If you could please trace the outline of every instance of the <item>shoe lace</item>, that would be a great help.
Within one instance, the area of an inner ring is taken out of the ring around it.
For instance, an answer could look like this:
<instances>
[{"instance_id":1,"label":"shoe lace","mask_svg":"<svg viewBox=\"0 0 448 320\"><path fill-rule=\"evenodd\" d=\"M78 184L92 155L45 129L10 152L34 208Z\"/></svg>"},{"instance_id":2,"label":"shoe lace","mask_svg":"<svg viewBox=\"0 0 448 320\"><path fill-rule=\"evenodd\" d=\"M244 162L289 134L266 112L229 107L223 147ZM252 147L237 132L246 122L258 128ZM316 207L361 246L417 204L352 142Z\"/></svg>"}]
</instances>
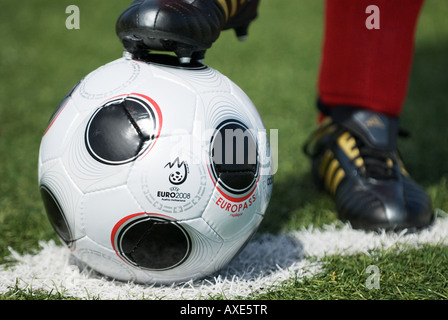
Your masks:
<instances>
[{"instance_id":1,"label":"shoe lace","mask_svg":"<svg viewBox=\"0 0 448 320\"><path fill-rule=\"evenodd\" d=\"M359 156L363 159L365 172L364 173L365 177L371 178L379 180L397 179L397 173L394 169L394 153L392 152L379 149L372 148L368 146L358 138L355 138L359 151Z\"/></svg>"},{"instance_id":2,"label":"shoe lace","mask_svg":"<svg viewBox=\"0 0 448 320\"><path fill-rule=\"evenodd\" d=\"M362 158L363 164L362 174L367 178L371 178L379 180L398 179L398 173L394 165L397 161L397 157L401 158L398 150L390 151L377 148L373 148L369 146L358 137L354 136L356 143L352 148L358 148L360 154L352 161L356 162L357 158ZM327 134L332 134L339 135L343 130L332 122L317 128L303 147L303 150L306 155L312 157L316 156L319 152L313 146L320 136ZM407 131L400 129L398 133L400 137L407 137L410 135Z\"/></svg>"},{"instance_id":3,"label":"shoe lace","mask_svg":"<svg viewBox=\"0 0 448 320\"><path fill-rule=\"evenodd\" d=\"M378 149L372 148L368 146L360 139L355 137L356 143L358 147L360 155L363 159L365 167L365 176L380 180L397 179L399 174L397 170L394 167L395 162L396 164L398 157L402 162L400 154L398 149L393 151L389 151ZM404 138L409 137L409 132L400 128L398 132L398 136Z\"/></svg>"}]
</instances>

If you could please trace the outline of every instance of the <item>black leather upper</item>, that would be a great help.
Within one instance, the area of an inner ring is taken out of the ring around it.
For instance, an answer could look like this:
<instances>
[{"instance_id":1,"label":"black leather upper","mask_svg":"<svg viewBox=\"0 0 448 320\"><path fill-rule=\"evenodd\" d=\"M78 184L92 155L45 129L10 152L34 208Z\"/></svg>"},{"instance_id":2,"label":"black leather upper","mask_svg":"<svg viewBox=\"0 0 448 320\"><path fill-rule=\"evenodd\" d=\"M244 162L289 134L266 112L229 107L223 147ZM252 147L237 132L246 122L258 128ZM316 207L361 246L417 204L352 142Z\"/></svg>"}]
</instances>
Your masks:
<instances>
[{"instance_id":1,"label":"black leather upper","mask_svg":"<svg viewBox=\"0 0 448 320\"><path fill-rule=\"evenodd\" d=\"M153 50L163 50L172 51L172 42L180 42L189 45L198 49L207 49L218 37L225 23L225 13L222 7L215 1L205 1L197 0L193 1L181 0L136 0L122 13L117 21L116 28L116 33L126 47L132 42L137 42L141 41L145 46ZM130 51L133 51L135 46L131 46Z\"/></svg>"},{"instance_id":2,"label":"black leather upper","mask_svg":"<svg viewBox=\"0 0 448 320\"><path fill-rule=\"evenodd\" d=\"M123 44L125 49L136 56L140 56L149 50L168 51L174 52L180 57L189 57L198 52L200 57L217 40L222 30L232 28L236 30L237 35L243 38L247 33L247 29L251 21L257 17L259 0L247 0L243 2L229 2L236 8L224 8L217 0L135 0L119 17L116 24L116 33ZM229 16L229 9L232 9L232 16Z\"/></svg>"}]
</instances>

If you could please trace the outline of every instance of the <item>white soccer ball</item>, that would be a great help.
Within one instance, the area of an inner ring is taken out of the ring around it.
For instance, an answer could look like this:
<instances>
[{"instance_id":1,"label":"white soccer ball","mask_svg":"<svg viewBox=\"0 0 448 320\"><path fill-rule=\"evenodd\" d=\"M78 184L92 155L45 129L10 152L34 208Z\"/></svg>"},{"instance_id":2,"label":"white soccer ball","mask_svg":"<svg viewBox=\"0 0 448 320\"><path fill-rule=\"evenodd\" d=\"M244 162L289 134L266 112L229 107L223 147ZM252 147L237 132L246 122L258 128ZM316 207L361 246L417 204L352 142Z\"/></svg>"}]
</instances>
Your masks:
<instances>
[{"instance_id":1,"label":"white soccer ball","mask_svg":"<svg viewBox=\"0 0 448 320\"><path fill-rule=\"evenodd\" d=\"M204 277L221 269L241 250L257 229L268 205L272 189L272 168L271 153L265 129L257 109L243 91L229 79L212 68L201 65L182 67L169 63L145 62L123 57L97 69L85 77L63 100L51 120L41 141L38 168L39 187L48 217L59 238L79 261L100 273L114 279L144 283L165 283L180 282Z\"/></svg>"}]
</instances>

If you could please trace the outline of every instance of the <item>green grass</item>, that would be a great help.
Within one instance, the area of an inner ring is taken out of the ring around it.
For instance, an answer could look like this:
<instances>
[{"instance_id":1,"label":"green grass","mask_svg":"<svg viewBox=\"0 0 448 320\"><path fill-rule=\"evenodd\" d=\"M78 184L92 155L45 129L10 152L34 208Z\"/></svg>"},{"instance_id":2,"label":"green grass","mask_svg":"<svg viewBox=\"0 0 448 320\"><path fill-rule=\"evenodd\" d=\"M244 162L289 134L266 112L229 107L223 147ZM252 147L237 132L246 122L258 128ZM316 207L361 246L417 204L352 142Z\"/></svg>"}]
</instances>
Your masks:
<instances>
[{"instance_id":1,"label":"green grass","mask_svg":"<svg viewBox=\"0 0 448 320\"><path fill-rule=\"evenodd\" d=\"M323 259L326 266L324 272L311 278L299 279L292 278L281 286L270 290L266 293L259 295L257 299L306 300L321 300L326 299L339 300L429 300L448 299L448 287L447 283L448 273L448 253L445 247L425 246L420 249L410 249L404 254L395 250L385 251L373 251L368 254L359 254L351 256L341 256L337 255L329 256ZM366 272L368 266L377 266L380 272L377 287L373 286L373 278L368 278L373 274Z\"/></svg>"},{"instance_id":2,"label":"green grass","mask_svg":"<svg viewBox=\"0 0 448 320\"><path fill-rule=\"evenodd\" d=\"M51 114L67 91L90 71L120 56L122 49L113 29L117 16L132 1L112 0L99 2L86 0L36 0L14 1L0 0L0 129L0 264L6 264L10 246L19 253L30 252L38 247L38 242L56 238L44 212L37 186L37 156L40 140ZM272 199L259 232L277 233L310 225L320 226L337 220L331 199L314 188L309 174L310 164L302 152L302 145L315 126L316 111L314 107L322 37L323 2L315 0L280 1L263 0L260 10L260 18L252 25L247 43L239 43L231 31L225 31L207 54L206 63L224 73L245 90L257 106L268 130L279 129L279 165ZM419 24L411 81L401 124L411 132L411 138L399 142L408 169L430 194L435 207L448 212L448 147L446 143L448 111L448 5L447 1L427 0ZM447 299L447 247L428 246L422 249L413 249L403 252L378 250L369 255L326 257L325 272L310 279L298 281L293 279L260 295L254 295L253 299ZM61 293L24 291L12 287L10 292L1 294L0 299L67 299ZM365 288L365 267L371 264L378 265L382 271L380 290ZM81 30L67 30L65 8L71 4L77 4L81 11Z\"/></svg>"}]
</instances>

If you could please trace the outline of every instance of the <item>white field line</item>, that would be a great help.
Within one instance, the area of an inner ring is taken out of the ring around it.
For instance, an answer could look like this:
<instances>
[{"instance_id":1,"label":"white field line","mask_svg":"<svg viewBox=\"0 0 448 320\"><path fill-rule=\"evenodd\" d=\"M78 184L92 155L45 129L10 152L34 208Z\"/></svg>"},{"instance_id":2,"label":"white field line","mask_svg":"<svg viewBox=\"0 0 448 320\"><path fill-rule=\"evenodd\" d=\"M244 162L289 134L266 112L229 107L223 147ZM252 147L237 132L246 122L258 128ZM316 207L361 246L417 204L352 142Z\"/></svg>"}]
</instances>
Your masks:
<instances>
[{"instance_id":1,"label":"white field line","mask_svg":"<svg viewBox=\"0 0 448 320\"><path fill-rule=\"evenodd\" d=\"M25 291L41 289L50 292L86 299L96 298L103 299L204 299L221 293L225 298L232 299L239 296L247 296L255 292L262 292L292 277L300 278L313 276L322 270L321 262L312 262L307 257L321 258L326 255L338 254L345 255L360 253L369 254L370 250L394 248L404 250L409 246L418 248L424 244L441 245L448 245L448 215L441 210L437 210L437 219L431 228L414 234L396 233L375 233L356 230L347 225L335 224L318 229L311 227L278 235L263 234L248 244L246 248L233 260L229 266L216 275L200 281L190 282L175 286L149 286L105 280L97 275L79 271L77 267L71 264L68 250L52 242L40 244L41 250L33 254L20 255L11 249L10 259L15 262L11 267L0 266L0 294L17 286Z\"/></svg>"}]
</instances>

